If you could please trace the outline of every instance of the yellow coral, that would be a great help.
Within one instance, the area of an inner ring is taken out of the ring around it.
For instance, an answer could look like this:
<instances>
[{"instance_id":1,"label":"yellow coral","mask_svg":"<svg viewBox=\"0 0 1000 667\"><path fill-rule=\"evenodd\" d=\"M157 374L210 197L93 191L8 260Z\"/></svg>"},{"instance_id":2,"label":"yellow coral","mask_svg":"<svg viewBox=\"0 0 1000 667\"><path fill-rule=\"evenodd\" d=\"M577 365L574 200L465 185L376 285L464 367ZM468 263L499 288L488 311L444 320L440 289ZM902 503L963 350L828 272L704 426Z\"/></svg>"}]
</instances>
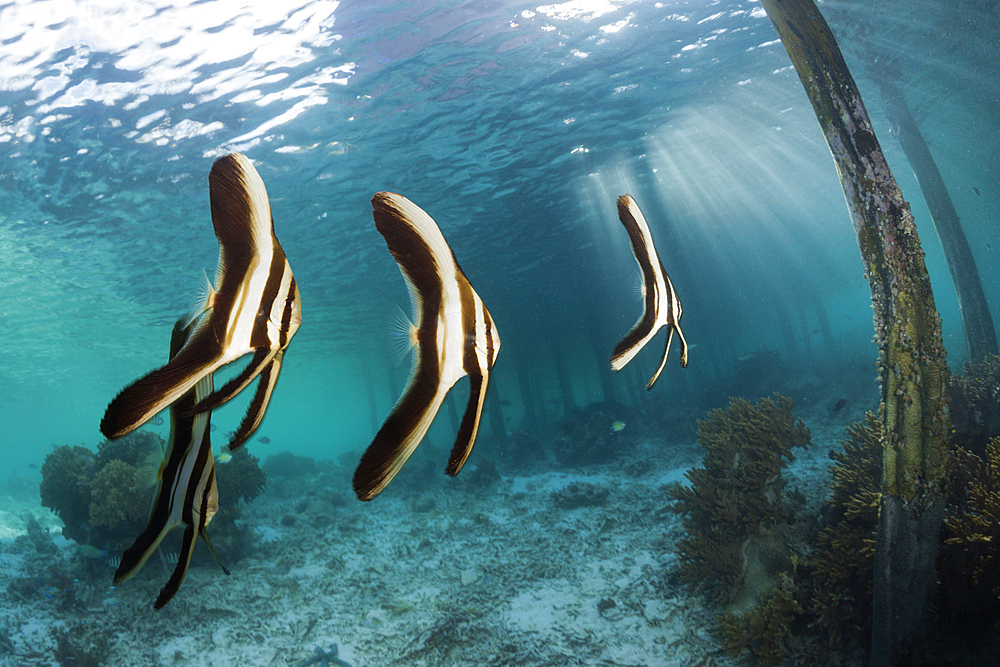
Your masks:
<instances>
[{"instance_id":1,"label":"yellow coral","mask_svg":"<svg viewBox=\"0 0 1000 667\"><path fill-rule=\"evenodd\" d=\"M877 532L882 470L882 426L878 418L869 411L863 421L847 427L848 440L842 443L842 451L830 453L836 464L832 469L833 477L830 500L831 518L819 534L816 556L810 563L814 570L814 585L812 610L818 617L820 626L827 630L829 642L834 647L842 645L845 639L862 631L866 634L871 614L874 558Z\"/></svg>"},{"instance_id":2,"label":"yellow coral","mask_svg":"<svg viewBox=\"0 0 1000 667\"><path fill-rule=\"evenodd\" d=\"M149 511L150 497L147 490L136 484L136 467L119 460L112 460L100 470L91 483L90 523L94 527L104 527L111 531L131 530L145 521Z\"/></svg>"},{"instance_id":3,"label":"yellow coral","mask_svg":"<svg viewBox=\"0 0 1000 667\"><path fill-rule=\"evenodd\" d=\"M698 422L698 439L706 451L703 466L685 473L691 484L688 488L675 483L667 490L677 501L672 509L687 516L684 523L687 534L677 545L681 563L679 578L691 587L705 591L713 602L722 606L733 602L742 586L746 566L745 548L750 538L779 528L787 518L781 499L784 480L779 473L786 462L794 460L792 449L807 446L811 435L803 422L792 415L793 400L776 394L773 399L764 399L756 406L741 398L732 398L727 409L715 409Z\"/></svg>"}]
</instances>

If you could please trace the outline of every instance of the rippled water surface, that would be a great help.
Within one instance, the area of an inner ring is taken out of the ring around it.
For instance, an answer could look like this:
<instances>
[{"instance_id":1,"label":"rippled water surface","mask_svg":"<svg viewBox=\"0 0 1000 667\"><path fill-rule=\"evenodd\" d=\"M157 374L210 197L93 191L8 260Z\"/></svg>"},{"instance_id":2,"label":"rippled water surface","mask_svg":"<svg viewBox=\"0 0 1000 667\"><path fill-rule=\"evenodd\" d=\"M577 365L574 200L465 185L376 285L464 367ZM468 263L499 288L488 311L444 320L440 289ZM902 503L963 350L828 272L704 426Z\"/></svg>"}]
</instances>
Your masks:
<instances>
[{"instance_id":1,"label":"rippled water surface","mask_svg":"<svg viewBox=\"0 0 1000 667\"><path fill-rule=\"evenodd\" d=\"M234 150L250 156L268 187L276 229L300 284L305 313L262 432L287 448L319 456L363 447L397 395L409 369L392 358L393 311L408 304L404 283L371 220L370 195L379 190L399 191L434 216L497 323L503 342L494 388L508 407L502 431L525 427L519 390L526 377L543 403L559 401L558 371L566 368L577 404L599 400L609 386L625 394L636 377L604 378L609 350L639 314L633 260L614 208L615 197L629 191L642 206L682 302L692 364L682 372L672 360L652 399L659 410L731 381L739 356L769 348L804 375L817 359L874 364L869 294L835 169L802 88L760 5L754 2L584 0L548 5L514 2L120 2L33 0L0 4L0 401L4 450L39 462L50 444L96 444L103 407L123 385L165 361L171 324L196 299L203 270L213 275L218 252L209 217L207 175L214 158ZM997 4L985 2L840 2L820 5L841 41L898 179L918 218L953 365L965 357L958 304L919 190L884 120L878 78L898 80L945 177L996 309L1000 162ZM214 419L226 431L242 416L243 405L221 409ZM636 361L635 376L649 377L659 358L651 351Z\"/></svg>"}]
</instances>

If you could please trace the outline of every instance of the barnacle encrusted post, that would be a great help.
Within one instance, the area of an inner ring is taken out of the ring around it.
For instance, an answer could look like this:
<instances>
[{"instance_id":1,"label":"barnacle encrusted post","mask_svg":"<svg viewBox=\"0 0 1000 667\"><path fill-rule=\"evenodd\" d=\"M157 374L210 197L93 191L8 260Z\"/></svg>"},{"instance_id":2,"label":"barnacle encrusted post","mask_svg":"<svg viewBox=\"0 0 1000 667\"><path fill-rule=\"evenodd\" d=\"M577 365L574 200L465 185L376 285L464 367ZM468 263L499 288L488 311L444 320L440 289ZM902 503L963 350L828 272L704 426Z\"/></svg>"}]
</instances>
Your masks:
<instances>
[{"instance_id":1,"label":"barnacle encrusted post","mask_svg":"<svg viewBox=\"0 0 1000 667\"><path fill-rule=\"evenodd\" d=\"M904 643L911 639L924 615L945 504L943 485L946 471L948 420L945 355L941 339L940 323L913 218L884 158L856 86L831 31L812 0L760 0L790 56L816 114L834 158L855 229L872 295L882 391L881 414L884 426L882 493L876 563L871 666L893 665Z\"/></svg>"}]
</instances>

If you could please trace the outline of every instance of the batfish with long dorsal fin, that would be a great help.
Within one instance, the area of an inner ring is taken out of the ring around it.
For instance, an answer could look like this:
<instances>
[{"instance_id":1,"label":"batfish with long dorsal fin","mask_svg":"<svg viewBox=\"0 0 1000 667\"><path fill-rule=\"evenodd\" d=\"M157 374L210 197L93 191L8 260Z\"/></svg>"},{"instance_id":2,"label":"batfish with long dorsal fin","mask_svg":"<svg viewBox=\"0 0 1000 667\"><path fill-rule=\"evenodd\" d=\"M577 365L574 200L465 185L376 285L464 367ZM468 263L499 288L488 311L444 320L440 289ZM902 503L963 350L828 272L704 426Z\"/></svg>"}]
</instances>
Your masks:
<instances>
[{"instance_id":1,"label":"batfish with long dorsal fin","mask_svg":"<svg viewBox=\"0 0 1000 667\"><path fill-rule=\"evenodd\" d=\"M415 349L413 368L405 390L362 457L353 478L354 491L361 500L370 500L388 484L422 440L451 387L466 374L470 379L470 397L445 472L452 477L459 472L469 455L476 439L492 366L500 346L500 339L487 308L470 284L436 223L427 213L405 198L394 193L378 192L372 199L374 222L397 263L409 289L415 324L411 324L410 339Z\"/></svg>"},{"instance_id":2,"label":"batfish with long dorsal fin","mask_svg":"<svg viewBox=\"0 0 1000 667\"><path fill-rule=\"evenodd\" d=\"M236 395L259 375L259 384L245 416L228 446L232 449L244 443L260 424L275 386L286 349L301 323L301 300L293 274L275 235L266 188L249 159L237 152L216 160L209 176L212 222L221 247L215 283L218 289L209 288L204 304L192 318L198 322L183 346L169 362L129 385L109 404L101 423L101 432L111 440L126 435L186 393L204 376L247 354L254 355L246 368L236 377L188 409L193 414L215 409Z\"/></svg>"},{"instance_id":3,"label":"batfish with long dorsal fin","mask_svg":"<svg viewBox=\"0 0 1000 667\"><path fill-rule=\"evenodd\" d=\"M219 561L205 529L218 510L218 493L210 435L210 411L188 416L188 410L213 392L213 373L202 376L192 388L169 407L171 422L167 453L159 471L159 486L146 527L129 548L125 550L114 576L115 585L127 580L139 571L168 533L178 526L185 525L181 548L174 571L154 603L156 609L163 607L177 592L186 574L198 536L202 536L212 555ZM193 322L182 319L175 325L171 339L171 359L178 353L191 333ZM230 572L219 562L225 574Z\"/></svg>"},{"instance_id":4,"label":"batfish with long dorsal fin","mask_svg":"<svg viewBox=\"0 0 1000 667\"><path fill-rule=\"evenodd\" d=\"M668 326L668 336L665 350L659 366L646 387L647 391L653 387L664 367L668 357L675 330L681 345L680 365L686 368L688 361L688 346L679 325L682 312L681 303L665 270L658 257L649 228L637 204L629 194L619 197L617 204L620 219L628 233L632 251L641 271L641 289L644 307L643 314L629 332L614 348L610 361L613 371L620 371L652 338L661 327Z\"/></svg>"}]
</instances>

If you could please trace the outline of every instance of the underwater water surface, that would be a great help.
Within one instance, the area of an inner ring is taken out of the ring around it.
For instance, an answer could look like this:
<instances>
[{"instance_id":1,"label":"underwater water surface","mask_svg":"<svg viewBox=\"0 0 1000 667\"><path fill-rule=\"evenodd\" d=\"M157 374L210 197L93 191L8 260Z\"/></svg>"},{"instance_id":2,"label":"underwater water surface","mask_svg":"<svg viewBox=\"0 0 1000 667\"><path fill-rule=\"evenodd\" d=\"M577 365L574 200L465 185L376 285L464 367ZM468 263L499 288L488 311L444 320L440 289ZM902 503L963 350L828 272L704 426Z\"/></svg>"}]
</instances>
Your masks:
<instances>
[{"instance_id":1,"label":"underwater water surface","mask_svg":"<svg viewBox=\"0 0 1000 667\"><path fill-rule=\"evenodd\" d=\"M140 3L126 10L108 3L14 3L4 7L0 92L4 339L2 408L10 446L93 442L102 408L124 384L165 360L169 326L197 299L203 270L213 276L218 251L208 215L207 174L214 158L236 149L254 160L271 197L276 229L300 284L305 316L264 427L291 447L315 456L362 447L373 432L369 391L380 419L409 370L392 352L393 309L409 310L404 284L371 222L369 199L376 190L396 190L436 218L470 278L492 311L505 345L495 373L498 394L511 402L504 431L520 426L517 376L526 374L543 401L560 399L553 359L561 359L581 404L600 397L605 354L637 316L636 269L613 206L617 195L630 191L645 212L682 301L693 363L682 375L673 363L660 395L687 401L715 382L731 380L738 357L768 348L793 368L832 359L849 363L871 358L868 289L834 169L807 100L762 9L754 2L573 2L543 6L508 3L307 3L281 10L221 1L205 3ZM868 100L878 134L917 217L953 361L964 357L957 302L920 194L881 117L877 88L866 80L865 57L895 60L946 178L992 296L996 199L996 76L987 63L995 43L980 20L929 2L870 10L844 2L822 3ZM215 417L220 426L239 420L239 409ZM818 313L829 323L829 339L819 333ZM624 394L630 384L615 376L608 381ZM655 353L638 361L653 367Z\"/></svg>"},{"instance_id":2,"label":"underwater water surface","mask_svg":"<svg viewBox=\"0 0 1000 667\"><path fill-rule=\"evenodd\" d=\"M487 304L503 342L491 379L489 403L472 460L510 456L515 433L545 435L576 408L610 400L694 434L693 419L739 395L756 400L779 390L803 409L841 396L861 410L878 405L870 294L836 170L802 86L762 7L750 0L580 0L544 5L519 0L426 2L291 1L287 3L33 0L0 3L0 420L4 475L36 482L46 453L64 443L96 449L103 410L123 386L166 362L172 323L197 300L205 272L213 277L219 254L209 215L208 174L214 160L234 150L250 157L268 189L275 227L302 294L303 319L262 426L246 447L260 459L281 451L327 460L360 456L404 387L411 364L397 355L396 311L410 311L405 282L372 221L370 198L381 189L401 193L435 218L472 285ZM1000 193L1000 10L994 1L837 1L819 2L861 90L883 149L917 220L952 369L967 359L959 302L918 185L885 117L878 79L893 71L937 162L970 242L990 306L999 307ZM676 345L656 388L641 389L661 359L663 332L620 374L611 373L607 356L641 313L636 266L614 204L626 192L641 206L684 309L682 328L691 350L688 368L680 368ZM427 437L438 475L467 399L467 380L460 380ZM244 416L249 391L213 413L218 447ZM144 427L166 437L170 421Z\"/></svg>"}]
</instances>

